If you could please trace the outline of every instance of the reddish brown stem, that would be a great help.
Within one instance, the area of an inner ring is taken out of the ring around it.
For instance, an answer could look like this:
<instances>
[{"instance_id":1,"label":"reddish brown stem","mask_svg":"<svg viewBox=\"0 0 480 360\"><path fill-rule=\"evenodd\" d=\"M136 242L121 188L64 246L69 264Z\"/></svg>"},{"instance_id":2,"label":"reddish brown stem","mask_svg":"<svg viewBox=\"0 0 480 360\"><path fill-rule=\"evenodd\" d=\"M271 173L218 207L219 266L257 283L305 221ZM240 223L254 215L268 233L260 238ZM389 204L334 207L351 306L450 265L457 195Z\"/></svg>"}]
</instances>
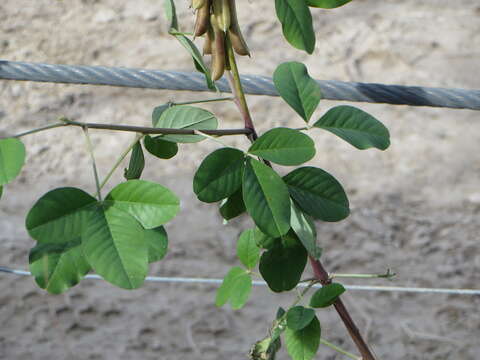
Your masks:
<instances>
[{"instance_id":1,"label":"reddish brown stem","mask_svg":"<svg viewBox=\"0 0 480 360\"><path fill-rule=\"evenodd\" d=\"M368 345L363 338L359 330L355 324L344 304L342 300L339 298L335 301L334 306L336 310L343 322L362 356L363 360L376 360ZM320 261L310 257L310 261L315 277L322 285L326 285L332 282L327 272L324 268Z\"/></svg>"}]
</instances>

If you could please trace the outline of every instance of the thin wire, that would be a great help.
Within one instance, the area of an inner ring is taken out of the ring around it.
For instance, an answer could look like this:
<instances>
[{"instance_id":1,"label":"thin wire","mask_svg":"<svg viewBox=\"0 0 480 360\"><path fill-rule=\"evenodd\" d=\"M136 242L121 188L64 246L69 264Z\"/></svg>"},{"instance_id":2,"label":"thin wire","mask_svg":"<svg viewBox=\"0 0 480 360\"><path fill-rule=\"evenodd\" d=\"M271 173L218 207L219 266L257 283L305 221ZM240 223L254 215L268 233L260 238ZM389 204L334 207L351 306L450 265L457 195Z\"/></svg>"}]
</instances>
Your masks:
<instances>
[{"instance_id":1,"label":"thin wire","mask_svg":"<svg viewBox=\"0 0 480 360\"><path fill-rule=\"evenodd\" d=\"M480 290L474 289L459 289L437 288L421 288L409 287L387 286L372 286L350 285L343 285L347 290L364 291L395 292L420 293L452 294L461 295L480 295ZM209 284L220 285L223 281L222 279L208 278L171 277L165 277L147 276L145 280L149 282L170 283L186 283ZM24 276L31 276L30 272L22 270L13 269L6 267L0 266L0 272ZM90 274L85 276L86 279L92 279L99 280L103 278L98 275ZM267 286L267 283L263 281L253 281L253 285L258 286ZM297 287L305 287L309 285L306 283L300 283ZM316 284L312 287L321 288L321 284Z\"/></svg>"},{"instance_id":2,"label":"thin wire","mask_svg":"<svg viewBox=\"0 0 480 360\"><path fill-rule=\"evenodd\" d=\"M138 88L201 91L212 91L206 86L203 74L198 73L94 66L78 66L34 63L0 60L0 79L60 83L103 85ZM453 89L368 83L345 82L330 80L317 81L320 86L323 99L334 100L340 100L401 105L458 108L480 110L480 90ZM260 95L279 96L271 77L248 75L241 75L241 82L247 94ZM225 77L215 83L221 92L231 92Z\"/></svg>"}]
</instances>

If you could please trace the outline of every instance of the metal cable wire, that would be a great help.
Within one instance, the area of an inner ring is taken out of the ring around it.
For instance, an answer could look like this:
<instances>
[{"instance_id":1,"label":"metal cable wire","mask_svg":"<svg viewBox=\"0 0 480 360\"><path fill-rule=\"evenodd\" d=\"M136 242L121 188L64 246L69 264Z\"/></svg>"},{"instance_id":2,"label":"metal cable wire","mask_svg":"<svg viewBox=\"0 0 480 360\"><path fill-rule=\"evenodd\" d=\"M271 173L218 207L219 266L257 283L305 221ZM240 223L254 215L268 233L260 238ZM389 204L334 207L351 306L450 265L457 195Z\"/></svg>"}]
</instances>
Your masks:
<instances>
[{"instance_id":1,"label":"metal cable wire","mask_svg":"<svg viewBox=\"0 0 480 360\"><path fill-rule=\"evenodd\" d=\"M210 91L205 83L203 74L197 73L94 66L75 66L20 62L0 60L0 79L45 82L83 84L104 85L140 88L199 91ZM480 90L453 89L392 85L369 83L345 82L329 80L318 82L321 88L324 99L417 106L443 107L450 108L480 110ZM243 75L241 80L247 94L279 96L270 77L247 75ZM216 83L221 92L230 92L227 80L224 78Z\"/></svg>"},{"instance_id":2,"label":"metal cable wire","mask_svg":"<svg viewBox=\"0 0 480 360\"><path fill-rule=\"evenodd\" d=\"M480 290L472 289L457 289L435 288L418 288L412 287L380 286L343 285L348 290L372 291L391 292L425 293L447 294L462 295L480 295ZM160 277L150 276L145 279L149 282L172 283L186 283L209 284L220 285L223 281L222 279L204 278L165 277ZM30 272L22 270L13 269L6 267L0 266L0 272L1 272L23 276L31 276ZM90 274L85 276L86 279L93 279L98 280L103 279L98 275ZM267 286L267 283L263 281L253 281L253 285L258 286ZM304 287L308 285L305 283L301 283L297 286ZM321 287L321 284L316 284L312 287Z\"/></svg>"}]
</instances>

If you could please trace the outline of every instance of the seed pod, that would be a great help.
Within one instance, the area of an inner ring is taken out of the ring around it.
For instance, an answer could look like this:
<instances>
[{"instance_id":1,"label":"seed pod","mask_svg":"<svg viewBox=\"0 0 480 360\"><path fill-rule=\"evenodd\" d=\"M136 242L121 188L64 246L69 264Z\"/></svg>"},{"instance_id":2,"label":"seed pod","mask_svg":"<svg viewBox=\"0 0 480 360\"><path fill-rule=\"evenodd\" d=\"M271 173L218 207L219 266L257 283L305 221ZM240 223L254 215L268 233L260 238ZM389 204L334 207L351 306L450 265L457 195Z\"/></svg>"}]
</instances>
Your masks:
<instances>
[{"instance_id":1,"label":"seed pod","mask_svg":"<svg viewBox=\"0 0 480 360\"><path fill-rule=\"evenodd\" d=\"M234 49L236 53L242 56L246 56L246 55L250 56L250 52L247 44L241 32L240 25L239 27L238 20L236 10L235 0L228 0L231 14L231 25L228 31L228 35Z\"/></svg>"},{"instance_id":2,"label":"seed pod","mask_svg":"<svg viewBox=\"0 0 480 360\"><path fill-rule=\"evenodd\" d=\"M206 33L205 35L205 39L203 47L203 55L211 55L212 53L212 43L214 40L213 28L212 30L211 26Z\"/></svg>"},{"instance_id":3,"label":"seed pod","mask_svg":"<svg viewBox=\"0 0 480 360\"><path fill-rule=\"evenodd\" d=\"M192 0L192 7L195 9L199 9L206 5L207 1L208 0Z\"/></svg>"},{"instance_id":4,"label":"seed pod","mask_svg":"<svg viewBox=\"0 0 480 360\"><path fill-rule=\"evenodd\" d=\"M211 68L212 76L212 80L216 81L222 77L225 70L225 58L226 54L225 47L225 34L219 27L215 16L212 14L210 21L213 30L214 38L212 50L212 70Z\"/></svg>"},{"instance_id":5,"label":"seed pod","mask_svg":"<svg viewBox=\"0 0 480 360\"><path fill-rule=\"evenodd\" d=\"M225 32L227 31L231 24L231 18L230 9L229 5L228 0L213 0L213 13L217 21L219 28Z\"/></svg>"},{"instance_id":6,"label":"seed pod","mask_svg":"<svg viewBox=\"0 0 480 360\"><path fill-rule=\"evenodd\" d=\"M197 10L195 26L194 31L194 36L196 37L201 36L207 32L209 26L210 12L210 0L206 0L205 5Z\"/></svg>"}]
</instances>

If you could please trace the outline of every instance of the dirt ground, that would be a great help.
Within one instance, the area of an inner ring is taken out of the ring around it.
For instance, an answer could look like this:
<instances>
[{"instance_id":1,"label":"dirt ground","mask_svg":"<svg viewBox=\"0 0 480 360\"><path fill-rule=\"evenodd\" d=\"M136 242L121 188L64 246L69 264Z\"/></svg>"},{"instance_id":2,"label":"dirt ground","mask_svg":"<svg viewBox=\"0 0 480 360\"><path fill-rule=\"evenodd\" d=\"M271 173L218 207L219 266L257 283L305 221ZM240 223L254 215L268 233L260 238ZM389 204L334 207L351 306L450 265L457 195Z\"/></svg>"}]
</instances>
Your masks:
<instances>
[{"instance_id":1,"label":"dirt ground","mask_svg":"<svg viewBox=\"0 0 480 360\"><path fill-rule=\"evenodd\" d=\"M323 261L330 272L382 272L391 267L399 275L392 281L348 281L344 283L456 288L480 288L480 113L472 111L357 104L385 123L391 131L392 145L387 151L357 151L330 134L316 132L317 156L310 164L323 167L344 183L352 204L352 214L344 223L318 224L319 239L324 249ZM32 279L0 274L0 359L81 359L163 359L245 359L251 343L263 337L278 305L291 303L291 295L274 295L264 288L255 288L250 303L240 311L214 307L215 286L147 283L141 290L123 291L101 281L86 280L64 295L51 296L37 288ZM354 0L351 4L333 11L313 10L318 38L314 56L308 56L289 47L282 38L280 27L274 16L274 1L240 1L239 14L254 57L240 59L241 72L271 76L278 63L291 60L304 61L315 78L442 87L480 89L480 5L478 1ZM161 0L120 1L114 0L3 0L0 5L0 59L9 60L191 71L191 60L178 43L167 34ZM346 303L380 359L477 359L480 352L480 297L349 291L345 296ZM167 162L147 158L149 167L144 176L172 188L182 198L182 212L168 227L171 248L167 258L151 267L150 275L169 276L222 277L235 262L234 251L237 233L251 225L245 218L223 227L215 206L208 206L196 200L191 187L192 176L203 156L219 146L209 141L181 147L180 155ZM148 125L152 108L173 99L177 101L209 97L205 94L103 87L0 81L0 135L11 134L50 123L63 115L82 121ZM28 252L33 243L23 226L26 213L37 197L58 186L75 186L94 191L89 161L79 129L62 129L27 137L28 162L19 178L5 188L0 204L0 265L27 270ZM274 126L301 126L301 121L279 98L248 97L259 132ZM94 141L101 173L105 174L115 156L133 136L96 131ZM329 310L319 313L324 338L356 352L336 314ZM214 108L224 127L239 127L239 117L231 103ZM186 0L176 0L183 29L190 30L193 17ZM342 357L323 347L317 359L338 359ZM247 147L245 138L225 140L231 144ZM338 103L324 101L318 114ZM285 352L277 358L287 359Z\"/></svg>"}]
</instances>

